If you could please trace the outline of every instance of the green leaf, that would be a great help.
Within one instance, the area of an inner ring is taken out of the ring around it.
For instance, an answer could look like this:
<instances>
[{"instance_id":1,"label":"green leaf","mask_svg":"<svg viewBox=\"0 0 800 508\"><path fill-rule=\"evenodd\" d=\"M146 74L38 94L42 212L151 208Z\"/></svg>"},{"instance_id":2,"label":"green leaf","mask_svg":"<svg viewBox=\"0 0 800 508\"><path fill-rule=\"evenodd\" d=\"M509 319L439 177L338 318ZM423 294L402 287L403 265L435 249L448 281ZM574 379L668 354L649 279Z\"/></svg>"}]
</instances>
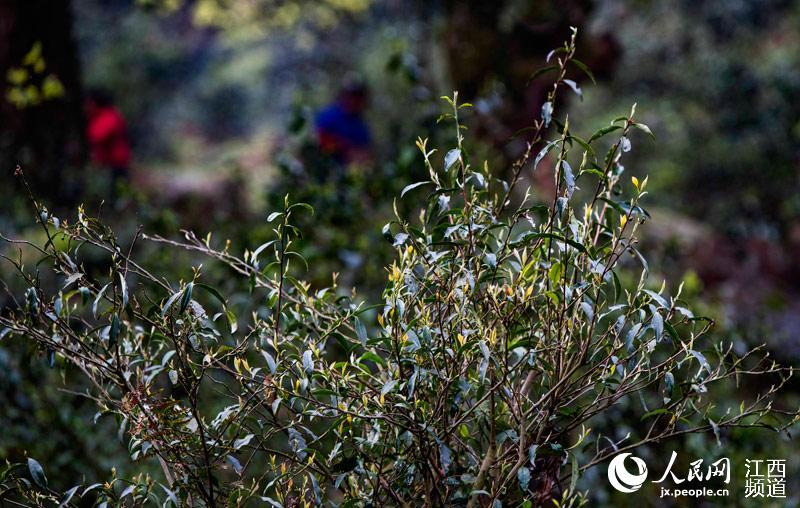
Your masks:
<instances>
[{"instance_id":1,"label":"green leaf","mask_svg":"<svg viewBox=\"0 0 800 508\"><path fill-rule=\"evenodd\" d=\"M664 331L664 321L662 316L656 311L652 316L652 326L655 333L655 339L660 340L663 335Z\"/></svg>"},{"instance_id":2,"label":"green leaf","mask_svg":"<svg viewBox=\"0 0 800 508\"><path fill-rule=\"evenodd\" d=\"M203 283L195 283L194 286L204 290L213 296L217 300L221 303L224 308L227 304L225 299L217 289L213 287Z\"/></svg>"},{"instance_id":3,"label":"green leaf","mask_svg":"<svg viewBox=\"0 0 800 508\"><path fill-rule=\"evenodd\" d=\"M189 282L184 289L183 294L181 301L179 313L183 314L191 301L194 283L193 282Z\"/></svg>"},{"instance_id":4,"label":"green leaf","mask_svg":"<svg viewBox=\"0 0 800 508\"><path fill-rule=\"evenodd\" d=\"M566 160L561 160L561 166L566 185L567 198L570 198L574 192L575 188L575 178L571 167Z\"/></svg>"},{"instance_id":5,"label":"green leaf","mask_svg":"<svg viewBox=\"0 0 800 508\"><path fill-rule=\"evenodd\" d=\"M677 332L671 323L665 320L664 325L666 330L671 337L671 338L677 342L681 341Z\"/></svg>"},{"instance_id":6,"label":"green leaf","mask_svg":"<svg viewBox=\"0 0 800 508\"><path fill-rule=\"evenodd\" d=\"M578 136L574 135L570 135L567 139L577 142L581 147L594 157L595 153L594 150L588 143ZM601 176L603 176L602 172L595 170L593 170ZM583 170L586 171L588 170Z\"/></svg>"},{"instance_id":7,"label":"green leaf","mask_svg":"<svg viewBox=\"0 0 800 508\"><path fill-rule=\"evenodd\" d=\"M137 485L133 484L135 485L130 485L120 494L119 499L123 499L134 492L137 487Z\"/></svg>"},{"instance_id":8,"label":"green leaf","mask_svg":"<svg viewBox=\"0 0 800 508\"><path fill-rule=\"evenodd\" d=\"M616 130L622 129L622 127L618 125L611 125L600 129L593 134L589 139L588 144Z\"/></svg>"},{"instance_id":9,"label":"green leaf","mask_svg":"<svg viewBox=\"0 0 800 508\"><path fill-rule=\"evenodd\" d=\"M236 316L230 309L225 309L225 315L227 319L229 324L230 332L232 334L236 333L238 328L238 324Z\"/></svg>"},{"instance_id":10,"label":"green leaf","mask_svg":"<svg viewBox=\"0 0 800 508\"><path fill-rule=\"evenodd\" d=\"M73 274L66 278L64 283L61 289L65 289L72 284L82 278L84 274L79 272Z\"/></svg>"},{"instance_id":11,"label":"green leaf","mask_svg":"<svg viewBox=\"0 0 800 508\"><path fill-rule=\"evenodd\" d=\"M721 446L720 433L719 425L710 418L708 418L708 421L711 426L716 439L717 445L717 446Z\"/></svg>"},{"instance_id":12,"label":"green leaf","mask_svg":"<svg viewBox=\"0 0 800 508\"><path fill-rule=\"evenodd\" d=\"M528 458L531 465L531 466L535 466L536 456L537 458L538 445L534 444L529 447L528 452Z\"/></svg>"},{"instance_id":13,"label":"green leaf","mask_svg":"<svg viewBox=\"0 0 800 508\"><path fill-rule=\"evenodd\" d=\"M647 261L644 257L640 252L639 250L633 247L629 247L629 251L639 260L642 265L645 272L645 273L649 273L649 265Z\"/></svg>"},{"instance_id":14,"label":"green leaf","mask_svg":"<svg viewBox=\"0 0 800 508\"><path fill-rule=\"evenodd\" d=\"M663 408L659 408L648 412L643 415L640 419L640 421L643 421L652 417L660 415L669 413L668 409Z\"/></svg>"},{"instance_id":15,"label":"green leaf","mask_svg":"<svg viewBox=\"0 0 800 508\"><path fill-rule=\"evenodd\" d=\"M262 496L260 499L265 502L269 504L272 508L284 508L284 505L277 501L269 497Z\"/></svg>"},{"instance_id":16,"label":"green leaf","mask_svg":"<svg viewBox=\"0 0 800 508\"><path fill-rule=\"evenodd\" d=\"M254 437L255 437L254 434L248 434L242 438L235 440L233 445L234 449L238 450L245 446L247 446Z\"/></svg>"},{"instance_id":17,"label":"green leaf","mask_svg":"<svg viewBox=\"0 0 800 508\"><path fill-rule=\"evenodd\" d=\"M277 364L273 356L268 352L264 350L261 350L261 353L264 357L267 363L269 369L272 374L275 374L277 370Z\"/></svg>"},{"instance_id":18,"label":"green leaf","mask_svg":"<svg viewBox=\"0 0 800 508\"><path fill-rule=\"evenodd\" d=\"M563 82L572 89L574 93L580 97L582 100L582 91L575 81L568 79L564 79Z\"/></svg>"},{"instance_id":19,"label":"green leaf","mask_svg":"<svg viewBox=\"0 0 800 508\"><path fill-rule=\"evenodd\" d=\"M576 489L578 478L579 480L579 467L577 457L574 453L570 453L571 463L571 472L569 492L574 493Z\"/></svg>"},{"instance_id":20,"label":"green leaf","mask_svg":"<svg viewBox=\"0 0 800 508\"><path fill-rule=\"evenodd\" d=\"M394 236L391 232L391 223L388 223L383 226L382 230L382 234L384 238L390 242L394 242Z\"/></svg>"},{"instance_id":21,"label":"green leaf","mask_svg":"<svg viewBox=\"0 0 800 508\"><path fill-rule=\"evenodd\" d=\"M530 470L526 467L521 467L517 472L517 477L519 484L520 488L523 492L527 491L530 482L531 476Z\"/></svg>"},{"instance_id":22,"label":"green leaf","mask_svg":"<svg viewBox=\"0 0 800 508\"><path fill-rule=\"evenodd\" d=\"M557 145L558 141L551 141L544 146L540 151L535 158L533 166L533 170L535 170L539 164L551 149Z\"/></svg>"},{"instance_id":23,"label":"green leaf","mask_svg":"<svg viewBox=\"0 0 800 508\"><path fill-rule=\"evenodd\" d=\"M552 122L553 106L552 102L548 101L543 104L541 111L541 117L544 123L545 128Z\"/></svg>"},{"instance_id":24,"label":"green leaf","mask_svg":"<svg viewBox=\"0 0 800 508\"><path fill-rule=\"evenodd\" d=\"M634 123L633 126L641 130L647 134L654 140L656 139L650 128L645 124L639 123Z\"/></svg>"},{"instance_id":25,"label":"green leaf","mask_svg":"<svg viewBox=\"0 0 800 508\"><path fill-rule=\"evenodd\" d=\"M228 462L233 468L237 475L241 475L242 471L243 471L243 467L240 462L235 456L231 455L226 455L226 459Z\"/></svg>"},{"instance_id":26,"label":"green leaf","mask_svg":"<svg viewBox=\"0 0 800 508\"><path fill-rule=\"evenodd\" d=\"M71 500L74 496L77 491L80 487L80 485L76 485L67 491L59 505L59 508L63 508L68 505Z\"/></svg>"},{"instance_id":27,"label":"green leaf","mask_svg":"<svg viewBox=\"0 0 800 508\"><path fill-rule=\"evenodd\" d=\"M107 284L98 292L96 297L93 303L92 310L93 315L95 319L98 317L98 307L99 303L102 298L104 293L109 286L110 284L111 283Z\"/></svg>"},{"instance_id":28,"label":"green leaf","mask_svg":"<svg viewBox=\"0 0 800 508\"><path fill-rule=\"evenodd\" d=\"M458 161L461 156L461 151L458 149L452 149L445 155L444 166L444 171L448 171L456 161Z\"/></svg>"},{"instance_id":29,"label":"green leaf","mask_svg":"<svg viewBox=\"0 0 800 508\"><path fill-rule=\"evenodd\" d=\"M302 356L302 362L304 371L308 375L312 374L314 369L314 364L313 360L312 351L306 350Z\"/></svg>"},{"instance_id":30,"label":"green leaf","mask_svg":"<svg viewBox=\"0 0 800 508\"><path fill-rule=\"evenodd\" d=\"M394 379L386 382L381 389L380 393L383 397L384 396L393 390L396 385L397 385L398 381L399 380Z\"/></svg>"},{"instance_id":31,"label":"green leaf","mask_svg":"<svg viewBox=\"0 0 800 508\"><path fill-rule=\"evenodd\" d=\"M354 317L353 322L354 320L354 327L358 338L362 345L362 346L366 347L368 338L368 334L366 329L364 325L358 317Z\"/></svg>"},{"instance_id":32,"label":"green leaf","mask_svg":"<svg viewBox=\"0 0 800 508\"><path fill-rule=\"evenodd\" d=\"M48 482L42 467L39 462L34 459L29 457L27 462L29 471L32 478L36 484L43 488L47 488Z\"/></svg>"},{"instance_id":33,"label":"green leaf","mask_svg":"<svg viewBox=\"0 0 800 508\"><path fill-rule=\"evenodd\" d=\"M588 254L585 246L573 240L568 239L554 233L536 232L529 231L529 232L524 233L511 242L510 246L515 247L520 246L532 239L538 239L547 238L565 243L575 248L583 253Z\"/></svg>"},{"instance_id":34,"label":"green leaf","mask_svg":"<svg viewBox=\"0 0 800 508\"><path fill-rule=\"evenodd\" d=\"M304 202L298 202L293 204L287 208L287 211L292 211L296 208L302 208L308 211L313 215L315 212L314 208L309 204Z\"/></svg>"},{"instance_id":35,"label":"green leaf","mask_svg":"<svg viewBox=\"0 0 800 508\"><path fill-rule=\"evenodd\" d=\"M593 74L587 65L578 59L573 58L569 61L574 64L587 75L594 84L596 84L596 80Z\"/></svg>"},{"instance_id":36,"label":"green leaf","mask_svg":"<svg viewBox=\"0 0 800 508\"><path fill-rule=\"evenodd\" d=\"M113 348L116 344L120 331L121 325L120 320L118 314L114 314L111 321L109 333L109 347Z\"/></svg>"},{"instance_id":37,"label":"green leaf","mask_svg":"<svg viewBox=\"0 0 800 508\"><path fill-rule=\"evenodd\" d=\"M85 305L88 303L91 296L91 294L90 290L86 287L80 287L79 289L80 295L81 293L82 304Z\"/></svg>"},{"instance_id":38,"label":"green leaf","mask_svg":"<svg viewBox=\"0 0 800 508\"><path fill-rule=\"evenodd\" d=\"M655 301L659 304L660 308L669 309L669 306L666 300L660 294L653 291L645 289L646 290L642 290L651 297Z\"/></svg>"},{"instance_id":39,"label":"green leaf","mask_svg":"<svg viewBox=\"0 0 800 508\"><path fill-rule=\"evenodd\" d=\"M665 398L670 399L674 386L675 381L672 372L666 372L664 376L664 385L665 383L664 392Z\"/></svg>"},{"instance_id":40,"label":"green leaf","mask_svg":"<svg viewBox=\"0 0 800 508\"><path fill-rule=\"evenodd\" d=\"M532 81L541 76L549 72L557 70L559 67L556 65L549 65L551 66L546 66L539 69L530 75L528 79L528 85Z\"/></svg>"},{"instance_id":41,"label":"green leaf","mask_svg":"<svg viewBox=\"0 0 800 508\"><path fill-rule=\"evenodd\" d=\"M164 317L174 303L183 293L182 291L179 291L170 296L170 297L164 305L161 311L161 316Z\"/></svg>"},{"instance_id":42,"label":"green leaf","mask_svg":"<svg viewBox=\"0 0 800 508\"><path fill-rule=\"evenodd\" d=\"M322 506L322 492L317 479L314 474L309 473L309 478L312 484L312 488L315 496L316 506Z\"/></svg>"},{"instance_id":43,"label":"green leaf","mask_svg":"<svg viewBox=\"0 0 800 508\"><path fill-rule=\"evenodd\" d=\"M173 503L175 507L179 507L181 506L175 493L170 489L163 485L161 485L162 489L164 490L168 497L169 501ZM163 505L166 506L166 503Z\"/></svg>"},{"instance_id":44,"label":"green leaf","mask_svg":"<svg viewBox=\"0 0 800 508\"><path fill-rule=\"evenodd\" d=\"M362 363L366 361L371 361L375 363L385 367L386 363L384 359L375 353L370 351L368 351L361 355L358 361Z\"/></svg>"},{"instance_id":45,"label":"green leaf","mask_svg":"<svg viewBox=\"0 0 800 508\"><path fill-rule=\"evenodd\" d=\"M123 274L121 272L118 274L120 285L120 290L122 297L122 303L121 307L120 312L127 308L129 300L128 288Z\"/></svg>"},{"instance_id":46,"label":"green leaf","mask_svg":"<svg viewBox=\"0 0 800 508\"><path fill-rule=\"evenodd\" d=\"M419 182L408 185L402 189L400 196L402 198L409 191L424 185L434 183L430 181L421 181L423 182Z\"/></svg>"},{"instance_id":47,"label":"green leaf","mask_svg":"<svg viewBox=\"0 0 800 508\"><path fill-rule=\"evenodd\" d=\"M702 369L704 369L710 374L713 372L709 363L703 354L697 351L693 350L687 350L700 364Z\"/></svg>"}]
</instances>

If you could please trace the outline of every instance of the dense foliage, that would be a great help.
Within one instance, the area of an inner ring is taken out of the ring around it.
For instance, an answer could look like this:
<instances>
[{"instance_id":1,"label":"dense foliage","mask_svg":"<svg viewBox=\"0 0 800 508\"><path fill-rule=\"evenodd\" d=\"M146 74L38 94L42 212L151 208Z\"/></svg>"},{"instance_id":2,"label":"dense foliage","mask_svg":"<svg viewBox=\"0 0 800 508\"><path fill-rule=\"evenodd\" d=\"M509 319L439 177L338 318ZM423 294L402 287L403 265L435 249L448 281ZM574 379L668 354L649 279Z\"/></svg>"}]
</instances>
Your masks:
<instances>
[{"instance_id":1,"label":"dense foliage","mask_svg":"<svg viewBox=\"0 0 800 508\"><path fill-rule=\"evenodd\" d=\"M297 277L306 267L295 246L301 232L294 224L312 208L285 198L282 209L268 216L275 238L238 256L226 242L189 233L181 241L152 237L168 251L189 250L204 258L183 281L164 277L135 258L135 240L122 244L107 227L81 209L75 222L54 216L36 202L37 219L47 237L41 245L19 241L20 248L36 250L40 258L33 264L8 255L28 287L15 308L0 316L3 340L24 342L39 351L46 362L86 376L101 417L114 416L142 473L79 484L62 493L48 485L49 465L31 458L0 471L0 497L34 505L144 502L198 506L261 504L273 506L424 506L580 505L586 498L578 489L581 474L615 453L676 436L742 426L780 429L796 421L796 413L772 406L774 395L792 374L756 351L740 352L708 335L710 320L694 315L681 300L681 287L653 286L635 237L648 215L641 206L648 179L624 178L623 157L649 128L635 119L635 107L592 135L581 137L567 119L554 116L558 93L582 91L565 74L574 63L574 39L551 53L546 71L555 77L521 158L506 171L507 182L470 156L460 118L470 107L453 94L442 120L453 124L456 145L438 153L424 138L417 141L429 178L406 186L398 199L409 201L428 192L416 217L398 216L381 231L396 250L381 301L371 306L338 287L335 274L329 287L312 286ZM762 375L772 386L754 397L719 407L714 392ZM551 204L537 204L520 187L533 171L551 171L556 192ZM644 423L622 434L607 415L623 406ZM220 268L248 297L225 295L206 272ZM103 255L107 272L85 269L82 258ZM53 289L42 282L40 272L56 272L61 283Z\"/></svg>"},{"instance_id":2,"label":"dense foliage","mask_svg":"<svg viewBox=\"0 0 800 508\"><path fill-rule=\"evenodd\" d=\"M636 153L631 159L658 184L658 203L695 216L737 239L751 237L786 238L798 220L796 160L800 109L796 100L800 84L797 22L800 18L800 6L795 2L729 2L710 0L695 4L677 1L610 4L597 15L596 24L608 29L619 24L619 11L628 11L624 30L615 31L623 48L620 64L625 70L586 100L599 118L606 114L610 103L621 107L619 98L633 96L646 108L660 134L660 146L646 157Z\"/></svg>"}]
</instances>

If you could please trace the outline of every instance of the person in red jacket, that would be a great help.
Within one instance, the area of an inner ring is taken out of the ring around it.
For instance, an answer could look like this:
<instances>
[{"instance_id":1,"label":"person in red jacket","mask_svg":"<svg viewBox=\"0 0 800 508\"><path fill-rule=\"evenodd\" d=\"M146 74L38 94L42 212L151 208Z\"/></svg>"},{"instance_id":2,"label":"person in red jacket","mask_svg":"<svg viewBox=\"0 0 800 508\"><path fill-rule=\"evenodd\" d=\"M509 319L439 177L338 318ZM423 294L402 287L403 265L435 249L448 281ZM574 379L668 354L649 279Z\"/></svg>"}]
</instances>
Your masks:
<instances>
[{"instance_id":1,"label":"person in red jacket","mask_svg":"<svg viewBox=\"0 0 800 508\"><path fill-rule=\"evenodd\" d=\"M86 133L93 163L111 171L112 184L115 188L120 180L128 180L132 153L125 120L121 113L114 105L110 95L105 91L98 89L91 89L87 95L84 105L87 121L87 129Z\"/></svg>"}]
</instances>

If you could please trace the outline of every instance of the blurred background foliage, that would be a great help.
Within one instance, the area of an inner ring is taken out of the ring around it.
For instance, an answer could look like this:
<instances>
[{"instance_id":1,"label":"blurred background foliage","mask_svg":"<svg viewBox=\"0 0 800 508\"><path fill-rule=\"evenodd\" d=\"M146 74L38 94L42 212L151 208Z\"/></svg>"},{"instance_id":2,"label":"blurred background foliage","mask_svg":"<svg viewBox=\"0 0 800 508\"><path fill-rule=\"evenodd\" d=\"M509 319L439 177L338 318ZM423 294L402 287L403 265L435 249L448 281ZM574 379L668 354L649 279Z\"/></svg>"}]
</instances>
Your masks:
<instances>
[{"instance_id":1,"label":"blurred background foliage","mask_svg":"<svg viewBox=\"0 0 800 508\"><path fill-rule=\"evenodd\" d=\"M797 364L800 323L800 197L797 191L800 126L800 2L784 0L606 0L600 1L358 0L3 0L0 4L0 65L4 81L0 131L0 232L11 238L36 238L25 193L11 174L20 163L39 197L66 218L80 201L112 223L122 238L132 238L140 225L147 233L178 236L182 227L230 241L234 250L254 249L270 237L265 217L287 193L316 207L316 214L303 224L308 271L298 274L319 285L338 272L340 290L347 292L355 285L364 297L379 295L386 279L385 264L394 251L380 234L401 189L425 173L414 144L417 135L435 138L434 146L452 140L452 133L438 127L442 96L456 90L473 105L465 121L479 142L470 150L499 168L525 150L522 132L539 115L548 76L530 78L575 25L582 33L578 55L598 83L579 73L572 77L583 94L568 104L573 125L584 125L586 136L637 101L639 119L651 127L658 141L635 144L626 170L639 177L650 176L652 222L645 230L653 281L680 280L697 305L718 320L717 332L749 345L765 342L783 363ZM125 445L91 438L101 433L92 402L62 391L61 377L70 375L15 343L0 341L0 419L5 429L0 440L0 458L20 459L25 448L61 474L50 480L68 487L72 477L99 477L113 465L124 469ZM371 98L365 116L374 140L369 161L335 170L318 150L314 115L332 101L349 78L367 83ZM126 120L133 152L130 182L110 199L107 172L90 164L82 105L85 91L97 87L107 89ZM723 451L735 457L791 456L797 447L778 438L745 433L726 436ZM157 246L140 241L134 247L169 274L187 272L192 259L167 258ZM17 100L27 87L20 68L41 87L60 88L45 101L28 105ZM699 457L720 454L713 436L676 445ZM13 305L21 290L0 264L3 286L0 308ZM553 191L543 171L527 180L543 200ZM599 472L582 480L605 503L605 480ZM4 243L2 253L15 256L15 249ZM786 491L800 494L797 482Z\"/></svg>"}]
</instances>

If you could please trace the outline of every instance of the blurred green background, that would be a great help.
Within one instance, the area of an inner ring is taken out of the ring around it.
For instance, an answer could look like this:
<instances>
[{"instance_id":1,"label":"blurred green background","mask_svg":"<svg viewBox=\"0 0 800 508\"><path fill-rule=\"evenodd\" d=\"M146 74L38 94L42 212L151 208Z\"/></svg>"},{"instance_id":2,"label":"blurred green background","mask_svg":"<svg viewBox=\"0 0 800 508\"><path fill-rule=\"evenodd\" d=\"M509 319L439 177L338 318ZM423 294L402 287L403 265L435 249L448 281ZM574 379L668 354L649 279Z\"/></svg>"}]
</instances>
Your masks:
<instances>
[{"instance_id":1,"label":"blurred green background","mask_svg":"<svg viewBox=\"0 0 800 508\"><path fill-rule=\"evenodd\" d=\"M286 195L315 205L316 215L306 221L303 249L311 267L302 276L314 283L326 283L335 271L343 291L355 286L365 298L379 296L393 251L380 232L391 216L394 196L426 173L413 141L419 136L446 141L454 134L436 125L443 106L439 98L456 90L473 105L466 119L473 156L501 171L524 150L524 129L538 117L547 82L545 78L529 79L575 25L579 30L579 57L591 70L597 82L575 75L583 94L562 105L579 132L588 135L637 103L638 119L651 127L657 141L639 141L627 156L626 171L640 178L649 175L651 224L644 229L652 280L681 282L697 307L717 320L716 333L740 347L766 343L776 360L795 366L800 356L800 193L800 2L772 0L559 1L355 0L0 0L0 63L4 88L0 105L0 229L6 237L37 239L26 194L13 173L19 163L38 198L59 216L72 217L79 202L100 215L128 240L140 225L149 233L175 237L184 228L229 239L235 251L256 247L270 237L265 217ZM118 422L96 419L93 403L71 392L80 381L57 365L54 369L24 345L0 339L0 459L19 460L26 451L48 465L48 476L58 487L103 478L114 464L124 471L131 463L123 440L97 436L116 436ZM788 437L744 430L721 436L720 446L712 434L662 445L640 453L660 471L675 448L685 460L730 456L734 465L732 490L742 490L744 458L788 458L788 499L774 506L796 506L800 495L798 448ZM367 159L343 165L319 150L315 114L336 101L341 88L354 80L367 86L369 98L363 117L373 137ZM84 103L89 91L99 88L108 92L125 121L132 154L129 178L114 183L107 168L93 161ZM633 498L612 494L601 465L579 482L597 505L633 505ZM181 274L191 263L145 243L139 253L168 273ZM7 264L0 264L0 309L15 305L21 290ZM548 176L525 176L541 200L549 198ZM796 408L800 387L795 382L783 403ZM620 432L637 424L619 413ZM14 248L4 243L0 251L13 256ZM396 206L416 209L407 199ZM695 507L696 499L675 503Z\"/></svg>"}]
</instances>

